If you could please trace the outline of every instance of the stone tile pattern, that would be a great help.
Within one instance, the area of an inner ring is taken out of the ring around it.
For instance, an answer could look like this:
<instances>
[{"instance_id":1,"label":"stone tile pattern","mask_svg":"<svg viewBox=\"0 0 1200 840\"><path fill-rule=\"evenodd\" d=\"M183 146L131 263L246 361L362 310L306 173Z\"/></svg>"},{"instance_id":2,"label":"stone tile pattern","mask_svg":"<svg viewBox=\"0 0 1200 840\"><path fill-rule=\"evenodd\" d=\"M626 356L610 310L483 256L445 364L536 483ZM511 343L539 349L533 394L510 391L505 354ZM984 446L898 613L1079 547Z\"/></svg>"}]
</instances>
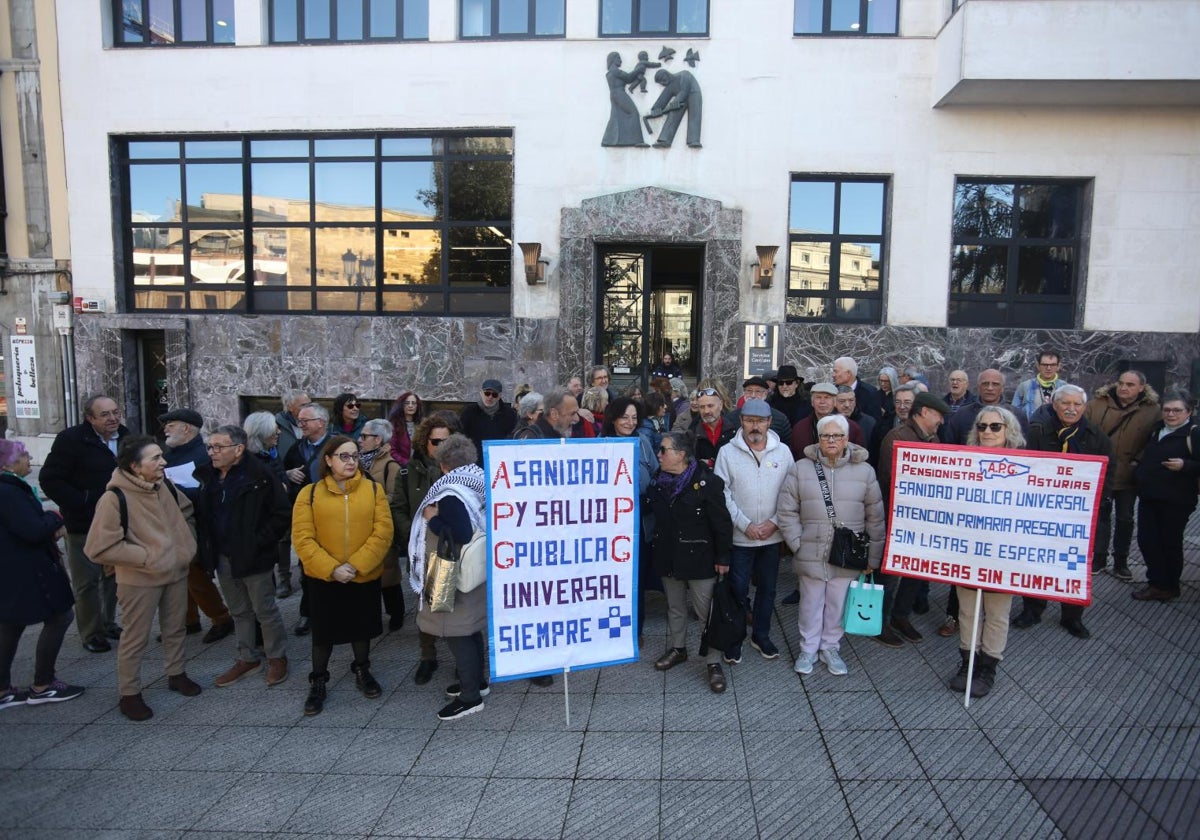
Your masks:
<instances>
[{"instance_id":1,"label":"stone tile pattern","mask_svg":"<svg viewBox=\"0 0 1200 840\"><path fill-rule=\"evenodd\" d=\"M775 632L784 654L768 662L747 646L724 695L710 694L696 656L664 675L651 669L665 642L665 607L651 595L640 663L569 674L571 721L566 725L561 675L549 690L518 681L494 684L483 713L443 724L434 717L454 672L447 653L429 686L411 683L418 655L413 621L374 642L371 661L386 693L372 702L355 692L346 649L335 651L327 711L312 719L301 714L309 666L307 641L290 639L291 678L269 691L259 675L222 690L211 685L235 655L232 638L210 647L189 636L187 672L206 687L201 697L183 698L166 690L157 643L145 655L146 699L157 714L149 723L131 724L117 713L113 655L86 654L72 630L58 662L60 677L89 687L75 702L0 711L0 838L423 837L484 838L1106 837L1181 838L1197 836L1200 800L1200 525L1198 515L1189 529L1183 597L1167 605L1131 601L1131 586L1104 574L1095 577L1095 602L1084 615L1094 638L1078 642L1058 628L1056 607L1032 630L1013 630L994 693L967 708L944 685L957 666L957 640L937 637L946 590L935 585L930 613L914 617L927 640L895 651L853 636L842 643L850 675L796 677L789 664L798 649L794 607L777 607ZM20 648L13 676L28 681L34 637L29 631ZM298 598L281 602L288 623L295 621ZM794 583L785 563L781 595ZM1135 554L1134 577L1145 574ZM694 654L699 627L688 640Z\"/></svg>"}]
</instances>

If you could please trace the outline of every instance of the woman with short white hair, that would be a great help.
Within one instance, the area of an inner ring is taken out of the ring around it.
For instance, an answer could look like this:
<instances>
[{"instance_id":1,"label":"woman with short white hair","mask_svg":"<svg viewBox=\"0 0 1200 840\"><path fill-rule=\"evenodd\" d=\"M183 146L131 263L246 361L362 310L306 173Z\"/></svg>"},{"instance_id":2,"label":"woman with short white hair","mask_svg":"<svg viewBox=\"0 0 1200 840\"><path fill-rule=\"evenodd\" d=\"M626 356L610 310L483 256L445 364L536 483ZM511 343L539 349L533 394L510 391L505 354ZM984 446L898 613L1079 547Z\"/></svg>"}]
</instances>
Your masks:
<instances>
[{"instance_id":1,"label":"woman with short white hair","mask_svg":"<svg viewBox=\"0 0 1200 840\"><path fill-rule=\"evenodd\" d=\"M835 530L827 510L822 484L826 484L838 524L869 536L868 566L873 570L880 566L885 535L883 501L875 472L867 462L867 450L848 441L849 427L845 417L834 412L816 423L818 442L804 448L803 457L792 466L780 492L777 522L792 553L800 591L798 619L801 649L795 663L796 673L811 674L818 657L833 675L845 675L849 671L839 652L844 629L842 616L850 582L861 572L833 565L829 562Z\"/></svg>"}]
</instances>

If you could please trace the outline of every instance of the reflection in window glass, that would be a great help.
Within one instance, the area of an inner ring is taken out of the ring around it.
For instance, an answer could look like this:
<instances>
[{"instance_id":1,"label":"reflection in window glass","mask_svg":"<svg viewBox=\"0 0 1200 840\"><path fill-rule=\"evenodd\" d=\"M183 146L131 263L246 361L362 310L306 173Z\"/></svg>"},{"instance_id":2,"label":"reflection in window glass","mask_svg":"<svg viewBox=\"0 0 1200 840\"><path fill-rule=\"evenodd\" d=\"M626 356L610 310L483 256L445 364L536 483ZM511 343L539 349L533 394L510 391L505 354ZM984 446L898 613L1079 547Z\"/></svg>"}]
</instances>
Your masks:
<instances>
[{"instance_id":1,"label":"reflection in window glass","mask_svg":"<svg viewBox=\"0 0 1200 840\"><path fill-rule=\"evenodd\" d=\"M1066 295L1071 293L1074 273L1074 248L1060 246L1027 246L1019 248L1017 284L1017 293L1024 295Z\"/></svg>"},{"instance_id":2,"label":"reflection in window glass","mask_svg":"<svg viewBox=\"0 0 1200 840\"><path fill-rule=\"evenodd\" d=\"M848 243L841 246L839 288L844 292L876 292L880 291L879 260L880 247L878 244L864 243Z\"/></svg>"},{"instance_id":3,"label":"reflection in window glass","mask_svg":"<svg viewBox=\"0 0 1200 840\"><path fill-rule=\"evenodd\" d=\"M318 311L327 312L347 311L354 312L375 312L375 291L365 292L338 292L318 291L316 295Z\"/></svg>"},{"instance_id":4,"label":"reflection in window glass","mask_svg":"<svg viewBox=\"0 0 1200 840\"><path fill-rule=\"evenodd\" d=\"M828 317L828 299L824 298L788 296L786 307L786 312L788 320L815 319L823 319Z\"/></svg>"},{"instance_id":5,"label":"reflection in window glass","mask_svg":"<svg viewBox=\"0 0 1200 840\"><path fill-rule=\"evenodd\" d=\"M184 269L182 235L182 227L144 227L131 230L132 249L131 262L134 287L178 287L184 284Z\"/></svg>"},{"instance_id":6,"label":"reflection in window glass","mask_svg":"<svg viewBox=\"0 0 1200 840\"><path fill-rule=\"evenodd\" d=\"M240 229L199 231L195 232L189 246L189 272L191 281L196 284L233 284L242 282L245 269L244 239Z\"/></svg>"},{"instance_id":7,"label":"reflection in window glass","mask_svg":"<svg viewBox=\"0 0 1200 840\"><path fill-rule=\"evenodd\" d=\"M407 0L404 4L404 38L409 39L428 39L428 0Z\"/></svg>"},{"instance_id":8,"label":"reflection in window glass","mask_svg":"<svg viewBox=\"0 0 1200 840\"><path fill-rule=\"evenodd\" d=\"M132 142L128 144L129 159L180 158L180 142Z\"/></svg>"},{"instance_id":9,"label":"reflection in window glass","mask_svg":"<svg viewBox=\"0 0 1200 840\"><path fill-rule=\"evenodd\" d=\"M252 203L255 221L273 221L306 222L310 220L308 167L307 163L254 163L251 167Z\"/></svg>"},{"instance_id":10,"label":"reflection in window glass","mask_svg":"<svg viewBox=\"0 0 1200 840\"><path fill-rule=\"evenodd\" d=\"M204 4L195 2L181 4L181 14L180 41L204 41L208 39L206 10Z\"/></svg>"},{"instance_id":11,"label":"reflection in window glass","mask_svg":"<svg viewBox=\"0 0 1200 840\"><path fill-rule=\"evenodd\" d=\"M234 0L213 0L213 43L232 44L236 39L234 9Z\"/></svg>"},{"instance_id":12,"label":"reflection in window glass","mask_svg":"<svg viewBox=\"0 0 1200 840\"><path fill-rule=\"evenodd\" d=\"M179 165L132 165L129 170L130 184L130 207L133 221L180 221L181 203L181 190L180 169Z\"/></svg>"},{"instance_id":13,"label":"reflection in window glass","mask_svg":"<svg viewBox=\"0 0 1200 840\"><path fill-rule=\"evenodd\" d=\"M188 296L190 307L193 311L234 312L245 310L245 293L240 290L233 290L211 289L212 290L191 291Z\"/></svg>"},{"instance_id":14,"label":"reflection in window glass","mask_svg":"<svg viewBox=\"0 0 1200 840\"><path fill-rule=\"evenodd\" d=\"M486 294L452 293L448 299L450 313L455 314L490 315L499 315L508 314L510 307L508 295L500 294Z\"/></svg>"},{"instance_id":15,"label":"reflection in window glass","mask_svg":"<svg viewBox=\"0 0 1200 840\"><path fill-rule=\"evenodd\" d=\"M271 5L272 19L272 41L279 43L294 42L298 40L298 34L296 0L273 0Z\"/></svg>"},{"instance_id":16,"label":"reflection in window glass","mask_svg":"<svg viewBox=\"0 0 1200 840\"><path fill-rule=\"evenodd\" d=\"M190 141L184 144L184 153L187 158L242 158L242 146L240 141Z\"/></svg>"},{"instance_id":17,"label":"reflection in window glass","mask_svg":"<svg viewBox=\"0 0 1200 840\"><path fill-rule=\"evenodd\" d=\"M320 221L374 221L375 196L374 164L367 162L317 162L315 166L315 185L316 219Z\"/></svg>"},{"instance_id":18,"label":"reflection in window glass","mask_svg":"<svg viewBox=\"0 0 1200 840\"><path fill-rule=\"evenodd\" d=\"M823 30L822 22L823 16L824 0L794 0L794 34L820 34Z\"/></svg>"},{"instance_id":19,"label":"reflection in window glass","mask_svg":"<svg viewBox=\"0 0 1200 840\"><path fill-rule=\"evenodd\" d=\"M857 32L860 27L860 5L859 0L830 0L830 20L829 29L833 32Z\"/></svg>"},{"instance_id":20,"label":"reflection in window glass","mask_svg":"<svg viewBox=\"0 0 1200 840\"><path fill-rule=\"evenodd\" d=\"M451 228L449 234L449 283L454 287L473 286L488 288L501 288L510 286L512 273L512 244L509 230L495 227Z\"/></svg>"},{"instance_id":21,"label":"reflection in window glass","mask_svg":"<svg viewBox=\"0 0 1200 840\"><path fill-rule=\"evenodd\" d=\"M320 227L316 229L315 261L316 273L315 282L317 286L333 286L374 289L376 277L375 244L374 228L342 228Z\"/></svg>"},{"instance_id":22,"label":"reflection in window glass","mask_svg":"<svg viewBox=\"0 0 1200 840\"><path fill-rule=\"evenodd\" d=\"M434 229L387 229L384 238L384 254L383 281L385 285L439 285L441 281L441 232Z\"/></svg>"},{"instance_id":23,"label":"reflection in window glass","mask_svg":"<svg viewBox=\"0 0 1200 840\"><path fill-rule=\"evenodd\" d=\"M632 0L602 0L601 11L601 33L607 35L632 34Z\"/></svg>"},{"instance_id":24,"label":"reflection in window glass","mask_svg":"<svg viewBox=\"0 0 1200 840\"><path fill-rule=\"evenodd\" d=\"M331 37L330 7L327 2L314 2L310 0L304 3L304 35L306 39L327 39Z\"/></svg>"},{"instance_id":25,"label":"reflection in window glass","mask_svg":"<svg viewBox=\"0 0 1200 840\"><path fill-rule=\"evenodd\" d=\"M343 41L353 41L362 40L364 36L363 5L361 0L337 0L336 12L337 32L337 39Z\"/></svg>"},{"instance_id":26,"label":"reflection in window glass","mask_svg":"<svg viewBox=\"0 0 1200 840\"><path fill-rule=\"evenodd\" d=\"M399 35L396 14L396 0L370 0L370 34L372 38L395 38Z\"/></svg>"},{"instance_id":27,"label":"reflection in window glass","mask_svg":"<svg viewBox=\"0 0 1200 840\"><path fill-rule=\"evenodd\" d=\"M461 28L463 37L486 37L491 35L490 0L462 0L461 7Z\"/></svg>"},{"instance_id":28,"label":"reflection in window glass","mask_svg":"<svg viewBox=\"0 0 1200 840\"><path fill-rule=\"evenodd\" d=\"M676 31L681 34L706 34L708 30L707 21L707 0L678 0Z\"/></svg>"},{"instance_id":29,"label":"reflection in window glass","mask_svg":"<svg viewBox=\"0 0 1200 840\"><path fill-rule=\"evenodd\" d=\"M492 137L460 136L447 138L446 145L448 153L460 155L474 154L485 155L511 155L513 150L513 141L511 137Z\"/></svg>"},{"instance_id":30,"label":"reflection in window glass","mask_svg":"<svg viewBox=\"0 0 1200 840\"><path fill-rule=\"evenodd\" d=\"M444 311L443 296L438 294L420 294L404 292L385 292L383 296L383 311L388 312L438 314Z\"/></svg>"},{"instance_id":31,"label":"reflection in window glass","mask_svg":"<svg viewBox=\"0 0 1200 840\"><path fill-rule=\"evenodd\" d=\"M386 162L382 164L382 201L386 222L388 214L395 214L406 218L427 221L440 217L440 208L437 203L441 193L436 190L434 163L430 161L415 161L411 162Z\"/></svg>"},{"instance_id":32,"label":"reflection in window glass","mask_svg":"<svg viewBox=\"0 0 1200 840\"><path fill-rule=\"evenodd\" d=\"M175 42L175 25L173 0L150 0L149 7L149 18L150 40L153 43L170 44Z\"/></svg>"},{"instance_id":33,"label":"reflection in window glass","mask_svg":"<svg viewBox=\"0 0 1200 840\"><path fill-rule=\"evenodd\" d=\"M440 143L433 138L410 137L412 138L391 138L382 140L382 155L387 156L429 156L439 150Z\"/></svg>"},{"instance_id":34,"label":"reflection in window glass","mask_svg":"<svg viewBox=\"0 0 1200 840\"><path fill-rule=\"evenodd\" d=\"M877 298L840 298L835 301L836 309L836 317L841 320L868 321L877 323L882 320L882 301Z\"/></svg>"},{"instance_id":35,"label":"reflection in window glass","mask_svg":"<svg viewBox=\"0 0 1200 840\"><path fill-rule=\"evenodd\" d=\"M641 0L638 24L640 33L665 32L670 30L670 12L668 0Z\"/></svg>"},{"instance_id":36,"label":"reflection in window glass","mask_svg":"<svg viewBox=\"0 0 1200 840\"><path fill-rule=\"evenodd\" d=\"M874 182L847 182L842 185L841 193L839 231L843 234L866 234L878 236L882 234L883 183Z\"/></svg>"},{"instance_id":37,"label":"reflection in window glass","mask_svg":"<svg viewBox=\"0 0 1200 840\"><path fill-rule=\"evenodd\" d=\"M524 34L528 32L529 26L529 0L494 0L498 5L498 34Z\"/></svg>"},{"instance_id":38,"label":"reflection in window glass","mask_svg":"<svg viewBox=\"0 0 1200 840\"><path fill-rule=\"evenodd\" d=\"M121 39L124 43L133 44L144 43L144 37L145 31L140 0L123 0L122 9Z\"/></svg>"},{"instance_id":39,"label":"reflection in window glass","mask_svg":"<svg viewBox=\"0 0 1200 840\"><path fill-rule=\"evenodd\" d=\"M511 161L454 161L449 166L449 176L447 188L449 195L448 218L453 221L478 221L511 219L513 174Z\"/></svg>"},{"instance_id":40,"label":"reflection in window glass","mask_svg":"<svg viewBox=\"0 0 1200 840\"><path fill-rule=\"evenodd\" d=\"M998 295L1004 293L1007 275L1007 248L1000 246L956 245L952 259L951 289L952 294L981 294Z\"/></svg>"},{"instance_id":41,"label":"reflection in window glass","mask_svg":"<svg viewBox=\"0 0 1200 840\"><path fill-rule=\"evenodd\" d=\"M188 222L222 222L239 221L242 217L242 168L240 164L188 164L186 168L188 215Z\"/></svg>"},{"instance_id":42,"label":"reflection in window glass","mask_svg":"<svg viewBox=\"0 0 1200 840\"><path fill-rule=\"evenodd\" d=\"M832 233L834 218L834 194L835 184L831 182L816 182L794 181L791 188L791 210L788 228L793 232Z\"/></svg>"},{"instance_id":43,"label":"reflection in window glass","mask_svg":"<svg viewBox=\"0 0 1200 840\"><path fill-rule=\"evenodd\" d=\"M370 157L374 155L375 145L374 140L366 138L346 139L334 140L330 139L318 140L314 144L316 157Z\"/></svg>"},{"instance_id":44,"label":"reflection in window glass","mask_svg":"<svg viewBox=\"0 0 1200 840\"><path fill-rule=\"evenodd\" d=\"M829 274L827 261L819 259L814 261L811 257L813 251L821 252L828 256L828 243L794 242L791 246L788 291L797 291L828 290L830 286Z\"/></svg>"},{"instance_id":45,"label":"reflection in window glass","mask_svg":"<svg viewBox=\"0 0 1200 840\"><path fill-rule=\"evenodd\" d=\"M264 141L256 140L251 142L251 155L257 158L286 157L300 157L307 158L309 154L309 145L307 140L278 140Z\"/></svg>"},{"instance_id":46,"label":"reflection in window glass","mask_svg":"<svg viewBox=\"0 0 1200 840\"><path fill-rule=\"evenodd\" d=\"M1072 235L1076 225L1075 187L1052 184L1022 185L1019 195L1018 231L1020 236L1031 238L1060 238Z\"/></svg>"},{"instance_id":47,"label":"reflection in window glass","mask_svg":"<svg viewBox=\"0 0 1200 840\"><path fill-rule=\"evenodd\" d=\"M1014 187L1010 184L996 184L961 182L956 185L953 227L955 237L977 237L988 238L1007 237L1012 235L1012 218Z\"/></svg>"},{"instance_id":48,"label":"reflection in window glass","mask_svg":"<svg viewBox=\"0 0 1200 840\"><path fill-rule=\"evenodd\" d=\"M253 278L254 286L306 286L311 285L309 232L307 228L283 228L255 227L251 234ZM287 308L281 304L276 308Z\"/></svg>"},{"instance_id":49,"label":"reflection in window glass","mask_svg":"<svg viewBox=\"0 0 1200 840\"><path fill-rule=\"evenodd\" d=\"M565 19L564 0L537 0L535 11L535 35L563 35L565 31Z\"/></svg>"},{"instance_id":50,"label":"reflection in window glass","mask_svg":"<svg viewBox=\"0 0 1200 840\"><path fill-rule=\"evenodd\" d=\"M898 34L897 19L898 15L897 0L872 0L868 4L867 33L872 34Z\"/></svg>"}]
</instances>

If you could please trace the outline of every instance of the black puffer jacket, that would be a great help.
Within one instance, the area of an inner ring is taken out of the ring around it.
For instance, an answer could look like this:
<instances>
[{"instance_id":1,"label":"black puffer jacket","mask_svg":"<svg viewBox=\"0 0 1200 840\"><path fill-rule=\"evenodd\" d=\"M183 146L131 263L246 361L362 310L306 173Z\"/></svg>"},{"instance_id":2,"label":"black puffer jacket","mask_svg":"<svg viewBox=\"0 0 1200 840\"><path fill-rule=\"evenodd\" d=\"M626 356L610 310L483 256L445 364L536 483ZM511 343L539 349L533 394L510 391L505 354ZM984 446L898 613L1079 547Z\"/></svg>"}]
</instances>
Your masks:
<instances>
[{"instance_id":1,"label":"black puffer jacket","mask_svg":"<svg viewBox=\"0 0 1200 840\"><path fill-rule=\"evenodd\" d=\"M697 463L696 470L691 480L673 501L657 483L651 483L642 501L654 515L655 528L653 536L653 567L660 576L671 576L682 581L716 577L715 565L729 565L732 548L733 524L724 500L724 482L702 463Z\"/></svg>"},{"instance_id":2,"label":"black puffer jacket","mask_svg":"<svg viewBox=\"0 0 1200 840\"><path fill-rule=\"evenodd\" d=\"M1158 436L1164 425L1160 420L1151 430L1149 439L1141 454L1135 462L1134 477L1139 498L1178 505L1194 509L1197 503L1197 480L1200 476L1200 426L1190 423L1166 435L1160 440ZM1172 471L1163 466L1162 461L1180 457L1185 462L1181 471Z\"/></svg>"},{"instance_id":3,"label":"black puffer jacket","mask_svg":"<svg viewBox=\"0 0 1200 840\"><path fill-rule=\"evenodd\" d=\"M44 510L30 486L13 474L0 474L0 622L25 626L39 623L70 608L74 602L70 583L60 558L54 535L63 523L57 514Z\"/></svg>"},{"instance_id":4,"label":"black puffer jacket","mask_svg":"<svg viewBox=\"0 0 1200 840\"><path fill-rule=\"evenodd\" d=\"M89 423L85 422L64 430L57 435L38 477L39 484L49 498L57 503L62 513L67 531L76 534L86 534L93 519L96 503L105 490L117 465L115 456ZM118 430L118 442L129 434L129 430L122 424Z\"/></svg>"}]
</instances>

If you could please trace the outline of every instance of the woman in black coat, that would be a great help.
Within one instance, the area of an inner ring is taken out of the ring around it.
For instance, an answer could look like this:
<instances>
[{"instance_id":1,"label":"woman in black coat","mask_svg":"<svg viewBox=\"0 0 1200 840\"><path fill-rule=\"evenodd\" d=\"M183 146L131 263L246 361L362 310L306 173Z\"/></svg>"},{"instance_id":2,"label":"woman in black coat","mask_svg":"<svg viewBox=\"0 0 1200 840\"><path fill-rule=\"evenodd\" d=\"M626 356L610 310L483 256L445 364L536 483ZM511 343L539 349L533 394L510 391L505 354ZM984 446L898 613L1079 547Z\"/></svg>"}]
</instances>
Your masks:
<instances>
[{"instance_id":1,"label":"woman in black coat","mask_svg":"<svg viewBox=\"0 0 1200 840\"><path fill-rule=\"evenodd\" d=\"M1167 393L1162 399L1162 419L1152 428L1149 440L1136 462L1134 474L1138 497L1137 540L1147 567L1147 586L1133 593L1132 598L1142 601L1169 601L1179 596L1183 561L1183 535L1190 516L1197 506L1197 480L1200 476L1200 430L1191 417L1192 406L1187 394L1175 391Z\"/></svg>"},{"instance_id":2,"label":"woman in black coat","mask_svg":"<svg viewBox=\"0 0 1200 840\"><path fill-rule=\"evenodd\" d=\"M652 563L661 577L668 604L669 649L655 663L655 669L666 671L687 659L688 594L698 615L707 617L716 575L727 573L732 549L732 521L724 501L724 482L694 456L692 435L687 432L665 433L658 451L659 472L645 494L647 510L654 518ZM726 680L720 664L721 652L711 647L706 657L709 687L718 694L726 689Z\"/></svg>"},{"instance_id":3,"label":"woman in black coat","mask_svg":"<svg viewBox=\"0 0 1200 840\"><path fill-rule=\"evenodd\" d=\"M57 512L45 511L35 489L24 480L31 470L29 454L20 442L0 438L0 709L22 704L34 705L70 700L81 695L85 689L64 683L55 677L55 664L65 633L73 618L73 593L56 543L64 522ZM12 685L11 668L22 634L27 626L43 623L36 648L34 681L26 693Z\"/></svg>"}]
</instances>

